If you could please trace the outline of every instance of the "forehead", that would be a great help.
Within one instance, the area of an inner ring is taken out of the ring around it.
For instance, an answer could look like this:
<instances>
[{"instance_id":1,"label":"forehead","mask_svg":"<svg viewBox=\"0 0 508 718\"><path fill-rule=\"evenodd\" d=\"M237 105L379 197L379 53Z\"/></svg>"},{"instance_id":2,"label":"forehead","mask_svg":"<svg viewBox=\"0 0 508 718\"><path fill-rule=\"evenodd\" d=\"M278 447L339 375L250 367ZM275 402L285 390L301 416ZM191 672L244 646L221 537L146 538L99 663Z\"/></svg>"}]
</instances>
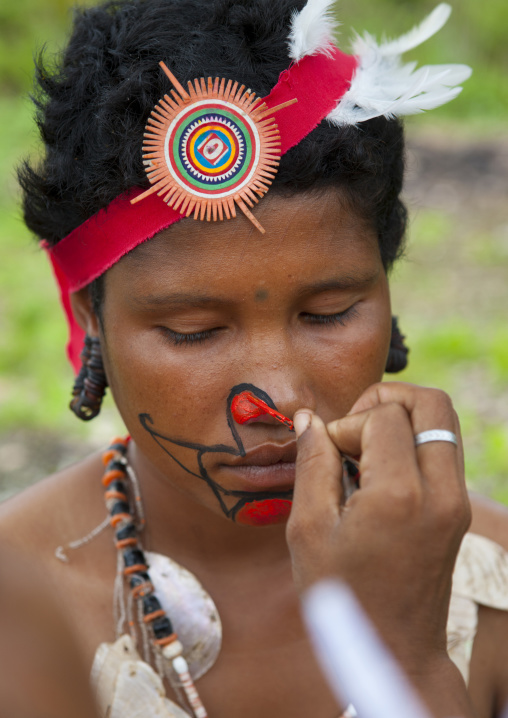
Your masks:
<instances>
[{"instance_id":1,"label":"forehead","mask_svg":"<svg viewBox=\"0 0 508 718\"><path fill-rule=\"evenodd\" d=\"M321 272L332 263L335 272L338 268L345 274L372 270L381 265L377 237L372 227L349 208L336 189L327 189L319 192L300 193L287 197L274 192L268 194L253 211L267 232L263 236L240 212L235 219L221 222L206 222L184 219L133 250L108 272L112 280L128 281L131 287L143 289L148 282L152 286L160 282L190 283L194 287L206 282L225 283L243 277L246 283L255 284L276 276L291 279Z\"/></svg>"}]
</instances>

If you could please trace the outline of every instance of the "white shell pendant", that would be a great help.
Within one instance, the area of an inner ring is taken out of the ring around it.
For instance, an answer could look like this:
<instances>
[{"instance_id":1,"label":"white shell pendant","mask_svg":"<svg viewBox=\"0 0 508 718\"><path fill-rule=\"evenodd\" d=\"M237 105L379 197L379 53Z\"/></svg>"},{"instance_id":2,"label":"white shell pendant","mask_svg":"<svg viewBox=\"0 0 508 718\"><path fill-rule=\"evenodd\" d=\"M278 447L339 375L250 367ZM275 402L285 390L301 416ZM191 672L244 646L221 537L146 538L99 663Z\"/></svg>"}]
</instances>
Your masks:
<instances>
[{"instance_id":1,"label":"white shell pendant","mask_svg":"<svg viewBox=\"0 0 508 718\"><path fill-rule=\"evenodd\" d=\"M189 714L166 697L161 679L149 665L140 659L130 635L123 635L113 644L102 643L96 653L91 674L91 681L95 694L100 716L106 718L190 718Z\"/></svg>"},{"instance_id":2,"label":"white shell pendant","mask_svg":"<svg viewBox=\"0 0 508 718\"><path fill-rule=\"evenodd\" d=\"M222 624L216 607L212 599L192 573L168 557L145 550L149 568L149 574L155 589L155 594L169 617L184 649L184 656L187 661L192 678L196 680L206 673L214 664L220 652L222 640Z\"/></svg>"}]
</instances>

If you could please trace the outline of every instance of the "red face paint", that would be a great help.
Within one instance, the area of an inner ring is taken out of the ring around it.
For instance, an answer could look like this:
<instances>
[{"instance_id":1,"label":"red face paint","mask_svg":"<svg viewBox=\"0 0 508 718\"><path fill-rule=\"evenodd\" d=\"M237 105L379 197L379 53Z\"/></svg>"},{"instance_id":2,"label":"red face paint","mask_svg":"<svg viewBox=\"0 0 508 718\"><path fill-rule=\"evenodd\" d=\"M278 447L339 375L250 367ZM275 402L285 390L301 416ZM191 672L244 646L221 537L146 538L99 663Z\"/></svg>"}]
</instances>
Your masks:
<instances>
[{"instance_id":1,"label":"red face paint","mask_svg":"<svg viewBox=\"0 0 508 718\"><path fill-rule=\"evenodd\" d=\"M234 420L239 424L243 424L250 420L265 415L269 415L285 425L292 431L294 430L293 423L290 419L273 409L264 401L248 391L244 391L234 397L231 404L231 410Z\"/></svg>"},{"instance_id":2,"label":"red face paint","mask_svg":"<svg viewBox=\"0 0 508 718\"><path fill-rule=\"evenodd\" d=\"M250 502L244 505L236 514L235 519L237 523L249 526L266 526L280 524L286 522L291 511L292 501L288 499L273 498Z\"/></svg>"}]
</instances>

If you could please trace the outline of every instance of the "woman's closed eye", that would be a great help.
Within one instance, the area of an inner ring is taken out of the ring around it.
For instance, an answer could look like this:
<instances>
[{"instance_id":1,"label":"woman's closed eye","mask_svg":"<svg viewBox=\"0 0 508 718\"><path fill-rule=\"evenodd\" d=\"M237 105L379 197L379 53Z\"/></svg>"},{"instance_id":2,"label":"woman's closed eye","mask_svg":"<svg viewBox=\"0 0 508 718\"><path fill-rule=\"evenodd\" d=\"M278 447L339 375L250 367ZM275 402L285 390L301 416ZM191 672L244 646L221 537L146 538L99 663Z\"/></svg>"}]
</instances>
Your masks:
<instances>
[{"instance_id":1,"label":"woman's closed eye","mask_svg":"<svg viewBox=\"0 0 508 718\"><path fill-rule=\"evenodd\" d=\"M160 327L160 328L167 339L176 346L188 344L187 345L200 343L212 338L221 330L221 327L198 331L197 332L185 333L175 331L167 327Z\"/></svg>"},{"instance_id":2,"label":"woman's closed eye","mask_svg":"<svg viewBox=\"0 0 508 718\"><path fill-rule=\"evenodd\" d=\"M163 334L174 346L198 344L214 338L220 332L225 328L220 326L193 332L182 332L176 331L165 326L159 327ZM303 319L305 323L315 325L339 325L343 326L358 316L358 311L355 304L345 310L331 314L320 314L308 312L301 312L299 316Z\"/></svg>"},{"instance_id":3,"label":"woman's closed eye","mask_svg":"<svg viewBox=\"0 0 508 718\"><path fill-rule=\"evenodd\" d=\"M339 324L343 326L358 316L358 311L355 304L342 311L331 314L319 314L307 312L301 312L300 315L308 324L330 325Z\"/></svg>"}]
</instances>

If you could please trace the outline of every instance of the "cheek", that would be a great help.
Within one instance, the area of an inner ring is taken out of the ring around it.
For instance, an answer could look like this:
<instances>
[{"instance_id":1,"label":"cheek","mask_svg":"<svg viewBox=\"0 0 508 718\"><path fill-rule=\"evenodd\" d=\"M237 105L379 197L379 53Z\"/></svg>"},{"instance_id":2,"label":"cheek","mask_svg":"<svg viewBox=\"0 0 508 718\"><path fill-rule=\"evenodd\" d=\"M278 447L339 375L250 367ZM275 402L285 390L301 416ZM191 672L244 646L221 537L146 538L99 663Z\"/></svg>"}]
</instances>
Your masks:
<instances>
[{"instance_id":1,"label":"cheek","mask_svg":"<svg viewBox=\"0 0 508 718\"><path fill-rule=\"evenodd\" d=\"M381 308L367 321L361 322L353 329L353 325L335 341L320 345L319 351L308 350L307 355L308 365L312 367L318 402L323 407L320 412L324 421L330 421L346 414L364 391L373 384L382 381L390 343L391 329L391 314L389 306L385 309Z\"/></svg>"},{"instance_id":2,"label":"cheek","mask_svg":"<svg viewBox=\"0 0 508 718\"><path fill-rule=\"evenodd\" d=\"M113 396L126 425L131 432L139 425L138 415L145 412L151 414L157 428L174 436L200 436L204 443L213 443L212 438L205 442L205 437L210 435L210 425L222 424L222 440L227 426L224 408L230 387L225 378L228 373L228 363L218 354L211 362L209 356L198 352L187 352L183 347L176 352L170 347L165 347L159 336L151 331L134 341L128 342L118 334L116 343L110 340L107 352L107 371ZM188 426L193 427L190 435Z\"/></svg>"}]
</instances>

